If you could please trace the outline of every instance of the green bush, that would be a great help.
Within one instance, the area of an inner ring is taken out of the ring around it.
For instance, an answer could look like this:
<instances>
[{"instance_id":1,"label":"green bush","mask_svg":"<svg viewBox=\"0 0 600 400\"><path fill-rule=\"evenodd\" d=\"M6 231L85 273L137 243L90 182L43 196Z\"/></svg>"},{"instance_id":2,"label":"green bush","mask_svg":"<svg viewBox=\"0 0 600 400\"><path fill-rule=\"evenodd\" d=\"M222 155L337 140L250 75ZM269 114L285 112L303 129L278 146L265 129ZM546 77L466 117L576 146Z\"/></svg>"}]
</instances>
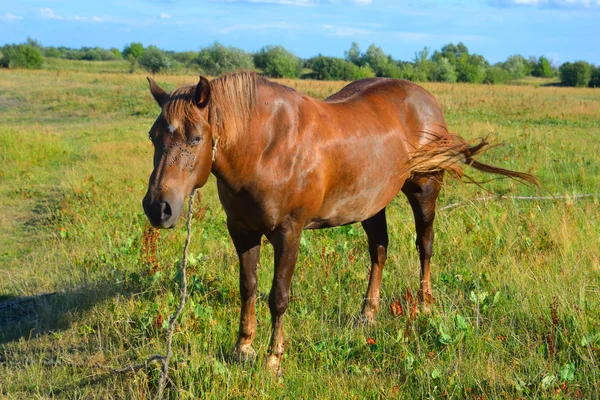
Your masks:
<instances>
[{"instance_id":1,"label":"green bush","mask_svg":"<svg viewBox=\"0 0 600 400\"><path fill-rule=\"evenodd\" d=\"M319 55L309 60L309 64L314 73L314 78L320 80L341 80L350 81L374 76L373 70L367 66L360 67L344 59Z\"/></svg>"},{"instance_id":2,"label":"green bush","mask_svg":"<svg viewBox=\"0 0 600 400\"><path fill-rule=\"evenodd\" d=\"M450 63L456 67L458 61L462 56L464 54L468 55L468 50L466 46L460 41L456 46L452 43L443 46L440 51L435 50L432 57L432 61L437 62L442 58L446 58Z\"/></svg>"},{"instance_id":3,"label":"green bush","mask_svg":"<svg viewBox=\"0 0 600 400\"><path fill-rule=\"evenodd\" d=\"M540 56L537 62L532 71L532 75L539 77L550 77L554 76L555 71L552 67L548 59L544 56Z\"/></svg>"},{"instance_id":4,"label":"green bush","mask_svg":"<svg viewBox=\"0 0 600 400\"><path fill-rule=\"evenodd\" d=\"M0 60L0 67L13 69L17 68L38 69L42 66L44 59L42 53L38 48L25 44L20 44L16 45L7 45L3 46L1 51L2 57Z\"/></svg>"},{"instance_id":5,"label":"green bush","mask_svg":"<svg viewBox=\"0 0 600 400\"><path fill-rule=\"evenodd\" d=\"M45 48L44 49L43 54L45 57L52 58L61 58L63 54L61 50L55 47L47 47Z\"/></svg>"},{"instance_id":6,"label":"green bush","mask_svg":"<svg viewBox=\"0 0 600 400\"><path fill-rule=\"evenodd\" d=\"M172 56L173 60L184 65L188 67L196 66L195 62L198 55L198 52L192 51L187 51L183 52L176 52L172 54Z\"/></svg>"},{"instance_id":7,"label":"green bush","mask_svg":"<svg viewBox=\"0 0 600 400\"><path fill-rule=\"evenodd\" d=\"M593 67L592 66L591 78L589 82L588 86L591 87L595 88L600 87L600 65L597 66Z\"/></svg>"},{"instance_id":8,"label":"green bush","mask_svg":"<svg viewBox=\"0 0 600 400\"><path fill-rule=\"evenodd\" d=\"M121 59L123 58L120 50L114 47L108 50L113 54L114 59Z\"/></svg>"},{"instance_id":9,"label":"green bush","mask_svg":"<svg viewBox=\"0 0 600 400\"><path fill-rule=\"evenodd\" d=\"M446 57L440 57L434 65L432 73L432 77L434 81L443 82L454 83L458 80L458 76L455 68Z\"/></svg>"},{"instance_id":10,"label":"green bush","mask_svg":"<svg viewBox=\"0 0 600 400\"><path fill-rule=\"evenodd\" d=\"M144 47L141 43L137 43L133 42L135 43L131 43L124 48L122 54L123 58L128 59L135 58L133 59L138 59L142 55L144 51Z\"/></svg>"},{"instance_id":11,"label":"green bush","mask_svg":"<svg viewBox=\"0 0 600 400\"><path fill-rule=\"evenodd\" d=\"M494 66L486 70L486 77L483 83L494 84L501 84L506 82L512 79L511 73L501 67L497 66Z\"/></svg>"},{"instance_id":12,"label":"green bush","mask_svg":"<svg viewBox=\"0 0 600 400\"><path fill-rule=\"evenodd\" d=\"M410 63L406 62L407 63L402 62L400 63L389 63L382 68L381 72L381 76L386 77L392 78L401 79L413 80L415 74L414 70L414 66Z\"/></svg>"},{"instance_id":13,"label":"green bush","mask_svg":"<svg viewBox=\"0 0 600 400\"><path fill-rule=\"evenodd\" d=\"M238 70L254 70L254 62L251 54L240 49L232 47L226 47L215 41L213 45L202 49L198 54L196 59L196 63L200 70L205 74L216 76L225 73L234 72Z\"/></svg>"},{"instance_id":14,"label":"green bush","mask_svg":"<svg viewBox=\"0 0 600 400\"><path fill-rule=\"evenodd\" d=\"M584 61L579 61L572 63L568 62L561 65L559 69L561 80L562 85L567 86L583 87L588 86L591 78L592 72L592 68L590 64Z\"/></svg>"},{"instance_id":15,"label":"green bush","mask_svg":"<svg viewBox=\"0 0 600 400\"><path fill-rule=\"evenodd\" d=\"M487 74L488 64L484 57L480 55L463 53L457 61L457 66L456 66L459 82L474 83L478 84L484 82Z\"/></svg>"},{"instance_id":16,"label":"green bush","mask_svg":"<svg viewBox=\"0 0 600 400\"><path fill-rule=\"evenodd\" d=\"M360 48L358 44L359 43L353 42L351 45L350 49L344 53L345 55L346 60L347 60L353 63L358 66L362 66L362 58Z\"/></svg>"},{"instance_id":17,"label":"green bush","mask_svg":"<svg viewBox=\"0 0 600 400\"><path fill-rule=\"evenodd\" d=\"M258 52L254 54L254 63L257 68L261 68L267 76L278 78L295 78L299 76L301 72L301 64L298 57L281 46L265 46Z\"/></svg>"},{"instance_id":18,"label":"green bush","mask_svg":"<svg viewBox=\"0 0 600 400\"><path fill-rule=\"evenodd\" d=\"M521 55L516 54L509 57L502 65L503 68L510 73L511 77L515 79L520 79L526 76L531 74L531 70L529 62Z\"/></svg>"},{"instance_id":19,"label":"green bush","mask_svg":"<svg viewBox=\"0 0 600 400\"><path fill-rule=\"evenodd\" d=\"M378 76L385 76L384 71L389 69L391 64L395 64L393 60L391 60L389 56L385 54L382 48L375 45L371 44L368 48L366 52L362 55L360 65L365 66L369 66L374 72Z\"/></svg>"},{"instance_id":20,"label":"green bush","mask_svg":"<svg viewBox=\"0 0 600 400\"><path fill-rule=\"evenodd\" d=\"M171 66L171 61L169 57L161 50L154 46L150 46L144 50L138 61L139 65L154 74L168 70Z\"/></svg>"}]
</instances>

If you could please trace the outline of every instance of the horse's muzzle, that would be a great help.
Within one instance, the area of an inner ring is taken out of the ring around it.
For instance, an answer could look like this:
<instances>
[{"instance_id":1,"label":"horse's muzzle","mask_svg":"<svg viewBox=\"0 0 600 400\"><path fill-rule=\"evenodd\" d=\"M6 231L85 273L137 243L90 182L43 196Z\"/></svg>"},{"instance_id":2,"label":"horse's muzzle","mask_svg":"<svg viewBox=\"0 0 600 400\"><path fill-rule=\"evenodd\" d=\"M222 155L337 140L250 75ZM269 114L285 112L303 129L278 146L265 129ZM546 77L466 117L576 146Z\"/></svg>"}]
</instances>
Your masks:
<instances>
[{"instance_id":1,"label":"horse's muzzle","mask_svg":"<svg viewBox=\"0 0 600 400\"><path fill-rule=\"evenodd\" d=\"M174 202L167 199L156 198L148 193L143 199L142 203L146 216L152 225L157 228L172 228L176 223L179 218L181 212L182 206L181 202Z\"/></svg>"}]
</instances>

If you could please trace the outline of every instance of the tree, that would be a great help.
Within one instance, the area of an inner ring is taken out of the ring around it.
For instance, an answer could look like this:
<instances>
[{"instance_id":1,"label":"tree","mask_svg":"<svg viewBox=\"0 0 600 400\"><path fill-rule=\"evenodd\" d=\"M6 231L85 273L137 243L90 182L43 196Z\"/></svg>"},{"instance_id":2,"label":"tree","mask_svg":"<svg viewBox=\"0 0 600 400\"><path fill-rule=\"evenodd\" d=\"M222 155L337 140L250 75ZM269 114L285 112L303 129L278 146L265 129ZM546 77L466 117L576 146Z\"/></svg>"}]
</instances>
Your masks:
<instances>
[{"instance_id":1,"label":"tree","mask_svg":"<svg viewBox=\"0 0 600 400\"><path fill-rule=\"evenodd\" d=\"M592 68L591 78L589 82L589 87L600 87L600 65L599 65Z\"/></svg>"},{"instance_id":2,"label":"tree","mask_svg":"<svg viewBox=\"0 0 600 400\"><path fill-rule=\"evenodd\" d=\"M444 58L448 59L449 62L456 67L456 64L463 54L469 54L467 47L460 41L456 46L452 43L446 45L442 47L440 51L435 51L432 57L432 61L437 62L439 59Z\"/></svg>"},{"instance_id":3,"label":"tree","mask_svg":"<svg viewBox=\"0 0 600 400\"><path fill-rule=\"evenodd\" d=\"M362 64L361 54L359 45L355 42L353 42L349 50L345 52L345 58L349 61L353 63L358 66L361 66Z\"/></svg>"},{"instance_id":4,"label":"tree","mask_svg":"<svg viewBox=\"0 0 600 400\"><path fill-rule=\"evenodd\" d=\"M144 52L144 48L142 44L140 43L131 43L125 47L122 52L123 58L130 59L130 56L134 58L134 59L138 59L142 54Z\"/></svg>"},{"instance_id":5,"label":"tree","mask_svg":"<svg viewBox=\"0 0 600 400\"><path fill-rule=\"evenodd\" d=\"M588 86L592 73L592 69L590 64L584 61L578 61L573 63L568 62L561 65L559 69L561 80L562 85L567 86L583 87Z\"/></svg>"},{"instance_id":6,"label":"tree","mask_svg":"<svg viewBox=\"0 0 600 400\"><path fill-rule=\"evenodd\" d=\"M476 83L481 83L485 80L487 71L489 64L482 55L462 53L461 57L458 60L456 68L459 82Z\"/></svg>"},{"instance_id":7,"label":"tree","mask_svg":"<svg viewBox=\"0 0 600 400\"><path fill-rule=\"evenodd\" d=\"M254 63L257 68L261 68L267 76L278 78L295 78L299 76L301 72L301 64L299 58L295 55L281 46L266 46L254 55Z\"/></svg>"},{"instance_id":8,"label":"tree","mask_svg":"<svg viewBox=\"0 0 600 400\"><path fill-rule=\"evenodd\" d=\"M496 65L486 70L486 77L483 83L494 84L500 84L504 83L512 78L511 74L500 66Z\"/></svg>"},{"instance_id":9,"label":"tree","mask_svg":"<svg viewBox=\"0 0 600 400\"><path fill-rule=\"evenodd\" d=\"M240 49L232 47L226 47L216 41L213 45L202 49L198 54L196 60L196 64L203 73L214 76L239 70L254 70L254 64L252 55Z\"/></svg>"},{"instance_id":10,"label":"tree","mask_svg":"<svg viewBox=\"0 0 600 400\"><path fill-rule=\"evenodd\" d=\"M532 76L543 77L551 77L555 74L548 59L544 56L540 56L532 71Z\"/></svg>"},{"instance_id":11,"label":"tree","mask_svg":"<svg viewBox=\"0 0 600 400\"><path fill-rule=\"evenodd\" d=\"M45 47L43 51L43 55L46 57L51 58L58 58L62 57L63 54L61 50L55 47Z\"/></svg>"},{"instance_id":12,"label":"tree","mask_svg":"<svg viewBox=\"0 0 600 400\"><path fill-rule=\"evenodd\" d=\"M135 71L138 59L140 58L144 51L144 46L140 43L131 43L125 47L122 52L123 58L127 59L130 63L130 73L133 73Z\"/></svg>"},{"instance_id":13,"label":"tree","mask_svg":"<svg viewBox=\"0 0 600 400\"><path fill-rule=\"evenodd\" d=\"M530 66L527 60L521 55L516 54L509 57L503 64L503 68L509 72L514 79L520 79L530 74L531 72Z\"/></svg>"},{"instance_id":14,"label":"tree","mask_svg":"<svg viewBox=\"0 0 600 400\"><path fill-rule=\"evenodd\" d=\"M389 63L389 59L381 47L371 44L368 48L366 52L362 55L360 65L366 65L370 66L377 76L383 76L383 70L387 67Z\"/></svg>"},{"instance_id":15,"label":"tree","mask_svg":"<svg viewBox=\"0 0 600 400\"><path fill-rule=\"evenodd\" d=\"M420 82L423 82L431 80L435 80L433 77L433 70L435 65L432 61L428 59L429 54L429 50L426 46L422 51L416 52L413 61L414 68L414 72L412 80Z\"/></svg>"},{"instance_id":16,"label":"tree","mask_svg":"<svg viewBox=\"0 0 600 400\"><path fill-rule=\"evenodd\" d=\"M433 68L432 75L433 80L440 82L456 83L458 76L455 68L446 57L442 57L435 63Z\"/></svg>"},{"instance_id":17,"label":"tree","mask_svg":"<svg viewBox=\"0 0 600 400\"><path fill-rule=\"evenodd\" d=\"M143 67L154 74L169 69L171 65L171 61L167 55L161 50L154 46L149 46L142 54L139 59L139 65Z\"/></svg>"},{"instance_id":18,"label":"tree","mask_svg":"<svg viewBox=\"0 0 600 400\"><path fill-rule=\"evenodd\" d=\"M314 73L314 78L321 80L341 80L350 81L374 76L374 72L367 66L359 67L347 60L339 58L319 55L309 60L309 64Z\"/></svg>"},{"instance_id":19,"label":"tree","mask_svg":"<svg viewBox=\"0 0 600 400\"><path fill-rule=\"evenodd\" d=\"M114 47L108 50L113 54L115 59L121 59L123 58L121 53L120 50Z\"/></svg>"},{"instance_id":20,"label":"tree","mask_svg":"<svg viewBox=\"0 0 600 400\"><path fill-rule=\"evenodd\" d=\"M1 48L2 57L0 60L0 67L12 69L17 68L40 69L44 61L44 57L39 49L27 44L14 45L6 45Z\"/></svg>"}]
</instances>

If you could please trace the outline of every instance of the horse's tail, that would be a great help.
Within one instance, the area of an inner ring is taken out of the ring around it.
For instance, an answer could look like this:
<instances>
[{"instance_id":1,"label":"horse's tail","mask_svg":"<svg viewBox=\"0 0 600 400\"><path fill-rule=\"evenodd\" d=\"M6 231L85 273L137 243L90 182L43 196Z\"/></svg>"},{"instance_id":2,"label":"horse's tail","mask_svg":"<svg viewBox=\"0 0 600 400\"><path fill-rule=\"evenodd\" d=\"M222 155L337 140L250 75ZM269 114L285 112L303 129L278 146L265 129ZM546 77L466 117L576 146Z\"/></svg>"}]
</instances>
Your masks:
<instances>
[{"instance_id":1,"label":"horse's tail","mask_svg":"<svg viewBox=\"0 0 600 400\"><path fill-rule=\"evenodd\" d=\"M539 186L538 180L531 174L505 169L482 163L473 158L494 146L485 138L480 139L476 144L470 143L458 135L446 132L443 134L434 134L430 132L426 132L428 139L428 143L421 147L410 153L409 166L409 171L410 175L417 174L425 174L445 170L460 179L464 176L463 167L467 165L483 172L505 176L523 183L528 183Z\"/></svg>"}]
</instances>

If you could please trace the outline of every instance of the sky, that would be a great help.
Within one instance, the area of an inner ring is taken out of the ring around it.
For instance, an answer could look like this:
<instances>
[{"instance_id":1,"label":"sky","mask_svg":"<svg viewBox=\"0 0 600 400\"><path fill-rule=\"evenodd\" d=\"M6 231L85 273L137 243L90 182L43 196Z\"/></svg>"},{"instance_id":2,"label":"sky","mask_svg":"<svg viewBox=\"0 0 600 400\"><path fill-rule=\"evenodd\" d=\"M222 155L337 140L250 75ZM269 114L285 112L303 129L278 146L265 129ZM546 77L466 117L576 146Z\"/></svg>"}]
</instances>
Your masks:
<instances>
[{"instance_id":1,"label":"sky","mask_svg":"<svg viewBox=\"0 0 600 400\"><path fill-rule=\"evenodd\" d=\"M373 43L382 47L385 52L400 60L409 61L426 46L433 51L448 43L463 42L471 52L481 54L492 63L503 61L509 56L517 53L526 57L545 55L556 65L569 61L585 60L600 65L600 0L372 0L134 0L128 1L0 0L0 44L24 42L29 36L48 46L123 48L127 43L136 42L176 51L197 50L216 42L254 52L266 45L282 45L301 57L307 58L319 54L342 57L353 41L364 51Z\"/></svg>"}]
</instances>

